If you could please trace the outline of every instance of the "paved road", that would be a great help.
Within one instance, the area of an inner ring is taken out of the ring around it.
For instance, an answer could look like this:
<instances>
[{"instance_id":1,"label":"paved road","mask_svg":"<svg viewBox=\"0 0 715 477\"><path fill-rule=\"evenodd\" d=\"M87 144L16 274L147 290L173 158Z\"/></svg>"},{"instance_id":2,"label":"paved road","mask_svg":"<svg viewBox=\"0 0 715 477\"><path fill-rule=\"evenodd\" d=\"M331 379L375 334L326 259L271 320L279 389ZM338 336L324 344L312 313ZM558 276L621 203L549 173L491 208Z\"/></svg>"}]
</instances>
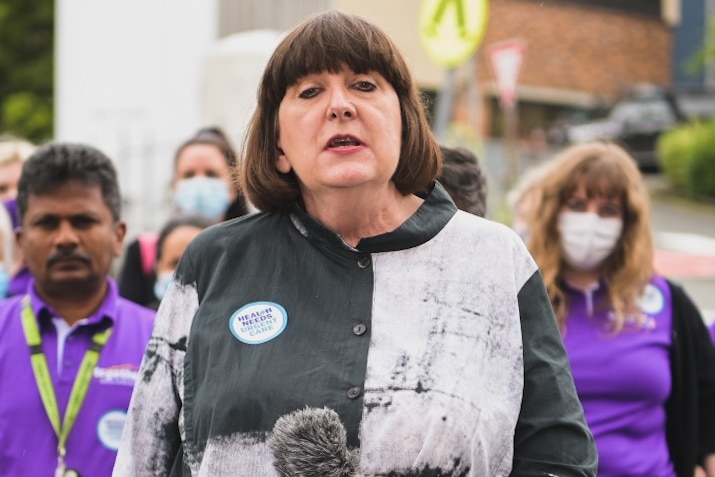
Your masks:
<instances>
[{"instance_id":1,"label":"paved road","mask_svg":"<svg viewBox=\"0 0 715 477\"><path fill-rule=\"evenodd\" d=\"M667 193L667 185L661 176L654 175L645 177L651 191L652 205L652 225L656 247L656 266L661 273L683 284L695 302L702 310L705 320L709 323L715 321L715 206L679 199Z\"/></svg>"}]
</instances>

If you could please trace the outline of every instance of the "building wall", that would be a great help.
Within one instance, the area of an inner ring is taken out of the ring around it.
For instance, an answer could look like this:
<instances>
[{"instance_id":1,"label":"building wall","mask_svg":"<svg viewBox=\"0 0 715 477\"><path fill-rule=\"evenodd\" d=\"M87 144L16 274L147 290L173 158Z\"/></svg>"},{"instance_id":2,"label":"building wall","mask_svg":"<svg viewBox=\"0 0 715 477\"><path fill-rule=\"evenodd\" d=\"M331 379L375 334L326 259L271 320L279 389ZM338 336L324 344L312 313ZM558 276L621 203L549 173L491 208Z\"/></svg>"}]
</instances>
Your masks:
<instances>
[{"instance_id":1,"label":"building wall","mask_svg":"<svg viewBox=\"0 0 715 477\"><path fill-rule=\"evenodd\" d=\"M143 230L158 229L167 215L174 153L177 146L204 123L201 112L202 64L204 56L217 38L215 0L188 0L174 3L137 0L57 0L56 5L55 140L89 143L103 150L114 162L117 168L124 202L123 215L128 224L130 237Z\"/></svg>"},{"instance_id":2,"label":"building wall","mask_svg":"<svg viewBox=\"0 0 715 477\"><path fill-rule=\"evenodd\" d=\"M485 46L493 42L514 38L524 38L527 43L519 84L524 86L522 97L558 101L559 89L565 99L570 91L596 96L613 96L626 87L635 83L647 82L663 85L671 84L671 62L672 36L670 28L657 17L627 13L564 3L536 2L529 0L492 0L489 25L484 42ZM489 81L492 77L485 55L481 57L481 78Z\"/></svg>"},{"instance_id":3,"label":"building wall","mask_svg":"<svg viewBox=\"0 0 715 477\"><path fill-rule=\"evenodd\" d=\"M224 37L231 34L250 30L265 29L283 31L293 26L310 14L330 8L331 0L259 0L249 1L219 0L219 36Z\"/></svg>"}]
</instances>

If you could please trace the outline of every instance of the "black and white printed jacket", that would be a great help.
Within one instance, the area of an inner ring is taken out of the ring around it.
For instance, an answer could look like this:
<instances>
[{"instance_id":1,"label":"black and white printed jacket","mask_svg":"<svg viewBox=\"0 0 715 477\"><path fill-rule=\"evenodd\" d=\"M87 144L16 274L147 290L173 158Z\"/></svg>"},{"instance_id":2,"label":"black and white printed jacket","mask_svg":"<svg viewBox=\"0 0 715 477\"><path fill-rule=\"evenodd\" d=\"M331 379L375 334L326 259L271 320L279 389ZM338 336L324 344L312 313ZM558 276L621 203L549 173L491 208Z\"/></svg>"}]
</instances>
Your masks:
<instances>
[{"instance_id":1,"label":"black and white printed jacket","mask_svg":"<svg viewBox=\"0 0 715 477\"><path fill-rule=\"evenodd\" d=\"M567 360L539 271L518 236L502 225L457 210L442 187L437 183L415 215L393 232L363 239L355 249L308 216L298 205L291 214L257 214L207 228L187 249L167 296L162 303L136 386L114 476L274 476L273 458L266 442L278 417L307 406L334 409L345 425L349 446L360 450L362 474L378 476L593 476L597 465L596 451L577 398Z\"/></svg>"}]
</instances>

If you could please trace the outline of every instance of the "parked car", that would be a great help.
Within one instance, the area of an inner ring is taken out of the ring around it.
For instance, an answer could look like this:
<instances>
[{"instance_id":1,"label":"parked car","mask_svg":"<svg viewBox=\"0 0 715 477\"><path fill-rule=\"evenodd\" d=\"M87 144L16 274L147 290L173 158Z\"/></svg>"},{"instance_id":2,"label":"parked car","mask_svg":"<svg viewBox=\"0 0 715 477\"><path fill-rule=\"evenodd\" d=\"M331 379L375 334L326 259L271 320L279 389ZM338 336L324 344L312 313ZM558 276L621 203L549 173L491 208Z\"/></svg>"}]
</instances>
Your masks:
<instances>
[{"instance_id":1,"label":"parked car","mask_svg":"<svg viewBox=\"0 0 715 477\"><path fill-rule=\"evenodd\" d=\"M565 127L566 142L571 144L600 139L612 140L624 146L633 156L642 170L654 170L660 168L656 150L656 143L660 134L689 119L679 105L677 93L651 85L640 85L633 88L613 104L605 118L579 124L571 124Z\"/></svg>"}]
</instances>

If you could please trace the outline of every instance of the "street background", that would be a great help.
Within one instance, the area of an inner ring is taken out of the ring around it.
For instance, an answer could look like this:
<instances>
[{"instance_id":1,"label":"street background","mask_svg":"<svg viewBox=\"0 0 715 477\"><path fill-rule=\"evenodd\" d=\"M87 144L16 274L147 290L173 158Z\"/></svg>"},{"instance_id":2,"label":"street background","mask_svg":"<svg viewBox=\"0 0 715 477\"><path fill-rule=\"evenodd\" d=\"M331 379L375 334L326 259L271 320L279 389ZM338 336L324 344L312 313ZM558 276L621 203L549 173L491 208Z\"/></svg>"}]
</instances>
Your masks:
<instances>
[{"instance_id":1,"label":"street background","mask_svg":"<svg viewBox=\"0 0 715 477\"><path fill-rule=\"evenodd\" d=\"M656 247L656 264L660 272L683 284L703 313L705 321L711 324L715 319L715 205L683 199L673 193L662 175L646 175L646 181L651 192L652 204L652 224Z\"/></svg>"},{"instance_id":2,"label":"street background","mask_svg":"<svg viewBox=\"0 0 715 477\"><path fill-rule=\"evenodd\" d=\"M644 178L651 196L652 215L651 220L656 252L655 261L658 272L683 285L702 313L706 323L715 323L715 200L711 203L687 199L675 192L662 173L644 172ZM509 153L503 141L492 140L486 142L480 150L480 163L487 175L489 188L488 207L488 218L508 223L510 219L505 199L504 178L508 169ZM516 152L517 168L520 174L553 156L559 149L551 148L537 151L521 146Z\"/></svg>"}]
</instances>

